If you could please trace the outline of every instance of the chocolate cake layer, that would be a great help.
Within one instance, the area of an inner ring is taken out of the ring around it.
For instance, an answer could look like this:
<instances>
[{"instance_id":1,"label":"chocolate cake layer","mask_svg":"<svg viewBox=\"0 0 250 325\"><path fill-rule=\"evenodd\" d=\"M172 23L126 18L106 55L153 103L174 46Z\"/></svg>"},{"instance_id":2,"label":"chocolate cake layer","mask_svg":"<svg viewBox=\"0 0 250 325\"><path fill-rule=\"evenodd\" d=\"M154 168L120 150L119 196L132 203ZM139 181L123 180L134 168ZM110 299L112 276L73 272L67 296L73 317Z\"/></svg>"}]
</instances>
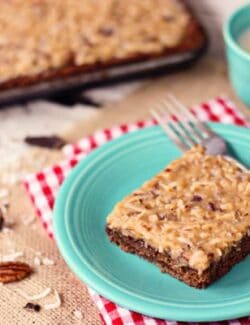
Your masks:
<instances>
[{"instance_id":1,"label":"chocolate cake layer","mask_svg":"<svg viewBox=\"0 0 250 325\"><path fill-rule=\"evenodd\" d=\"M242 261L250 252L250 236L245 236L243 239L218 261L211 264L210 267L200 274L194 269L186 265L186 260L183 264L183 256L175 260L167 253L161 253L152 247L146 245L143 240L137 240L129 236L124 236L121 232L110 229L107 226L106 231L111 241L119 246L123 251L130 253L135 254L157 265L163 273L167 273L193 287L198 288L204 288L223 276L231 270L233 266Z\"/></svg>"}]
</instances>

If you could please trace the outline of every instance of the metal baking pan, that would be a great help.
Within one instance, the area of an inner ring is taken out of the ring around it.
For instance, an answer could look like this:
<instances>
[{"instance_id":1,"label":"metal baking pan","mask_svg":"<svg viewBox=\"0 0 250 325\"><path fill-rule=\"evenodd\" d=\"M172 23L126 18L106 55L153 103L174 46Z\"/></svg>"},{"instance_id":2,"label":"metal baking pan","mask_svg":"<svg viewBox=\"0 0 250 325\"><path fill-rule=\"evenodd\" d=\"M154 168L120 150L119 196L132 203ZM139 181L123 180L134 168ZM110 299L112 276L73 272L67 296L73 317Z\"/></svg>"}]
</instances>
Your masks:
<instances>
[{"instance_id":1,"label":"metal baking pan","mask_svg":"<svg viewBox=\"0 0 250 325\"><path fill-rule=\"evenodd\" d=\"M58 97L67 96L67 94L78 93L83 90L116 82L121 82L134 79L144 78L166 73L174 70L189 66L201 57L206 50L208 45L208 39L206 33L204 33L205 38L201 48L180 54L168 55L164 57L143 61L115 66L107 68L103 68L97 71L85 72L81 74L48 81L33 85L14 88L0 91L0 106L25 102L29 100L41 98L46 99L52 99Z\"/></svg>"}]
</instances>

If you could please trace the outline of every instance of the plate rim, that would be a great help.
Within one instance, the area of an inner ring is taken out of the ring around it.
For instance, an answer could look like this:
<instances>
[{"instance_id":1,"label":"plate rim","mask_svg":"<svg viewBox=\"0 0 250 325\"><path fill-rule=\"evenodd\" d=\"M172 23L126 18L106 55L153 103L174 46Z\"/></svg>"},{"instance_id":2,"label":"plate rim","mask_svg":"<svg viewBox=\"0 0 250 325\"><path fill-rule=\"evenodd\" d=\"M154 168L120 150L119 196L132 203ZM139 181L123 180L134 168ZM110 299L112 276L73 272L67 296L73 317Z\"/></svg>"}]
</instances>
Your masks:
<instances>
[{"instance_id":1,"label":"plate rim","mask_svg":"<svg viewBox=\"0 0 250 325\"><path fill-rule=\"evenodd\" d=\"M202 322L207 321L218 321L246 316L250 312L249 308L246 312L246 308L242 308L242 303L234 305L233 312L231 307L227 306L225 311L221 306L216 311L216 316L211 315L211 311L214 311L215 307L208 308L206 312L201 316L200 314L196 315L197 309L193 307L183 310L180 314L180 308L185 308L181 305L174 307L175 306L166 307L166 305L162 311L162 307L158 308L154 304L154 313L146 311L150 307L148 302L142 301L129 296L124 296L124 293L119 291L114 293L114 287L111 291L109 284L105 283L96 276L92 274L90 270L84 268L82 262L80 263L78 259L78 255L72 250L68 253L68 247L72 245L68 240L66 233L66 229L63 229L63 212L65 205L64 199L69 189L77 179L79 170L80 170L103 151L109 147L113 147L117 143L123 142L128 138L132 137L137 134L148 129L159 129L159 126L153 126L131 132L108 142L102 145L93 151L78 164L70 173L64 182L60 189L55 202L53 224L55 237L60 253L70 268L80 280L95 290L106 298L128 309L153 317L171 320L180 321ZM250 131L249 129L229 124L213 123L207 123L217 132L225 130L231 133L235 133L248 136L250 135ZM141 306L142 303L145 307Z\"/></svg>"}]
</instances>

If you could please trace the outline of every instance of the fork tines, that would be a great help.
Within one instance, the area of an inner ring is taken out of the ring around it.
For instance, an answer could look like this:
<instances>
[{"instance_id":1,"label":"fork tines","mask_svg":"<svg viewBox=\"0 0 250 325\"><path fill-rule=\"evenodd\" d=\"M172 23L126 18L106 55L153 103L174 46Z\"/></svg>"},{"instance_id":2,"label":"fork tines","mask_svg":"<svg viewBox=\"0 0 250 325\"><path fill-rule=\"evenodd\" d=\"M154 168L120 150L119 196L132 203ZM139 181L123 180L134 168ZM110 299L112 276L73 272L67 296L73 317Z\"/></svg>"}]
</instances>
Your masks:
<instances>
[{"instance_id":1,"label":"fork tines","mask_svg":"<svg viewBox=\"0 0 250 325\"><path fill-rule=\"evenodd\" d=\"M167 98L162 101L158 106L150 111L153 116L169 137L182 151L186 151L193 146L200 143L205 139L212 136L213 132L205 126L205 124L198 120L198 118L185 106L172 95L167 95Z\"/></svg>"}]
</instances>

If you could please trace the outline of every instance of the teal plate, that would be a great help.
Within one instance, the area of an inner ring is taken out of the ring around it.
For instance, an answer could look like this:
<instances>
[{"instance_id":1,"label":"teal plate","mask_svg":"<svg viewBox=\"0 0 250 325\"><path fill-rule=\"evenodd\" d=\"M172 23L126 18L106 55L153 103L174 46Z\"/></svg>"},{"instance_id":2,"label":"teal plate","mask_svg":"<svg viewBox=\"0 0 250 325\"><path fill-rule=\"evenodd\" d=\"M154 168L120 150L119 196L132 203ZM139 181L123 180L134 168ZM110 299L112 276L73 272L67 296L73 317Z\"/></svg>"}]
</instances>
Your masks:
<instances>
[{"instance_id":1,"label":"teal plate","mask_svg":"<svg viewBox=\"0 0 250 325\"><path fill-rule=\"evenodd\" d=\"M168 275L161 273L158 268L138 257L121 251L118 247L110 243L105 233L105 224L107 216L117 202L148 179L153 176L171 161L181 155L179 151L164 134L159 127L152 127L131 133L104 145L92 153L80 163L71 173L63 185L58 196L55 207L54 227L57 243L64 258L72 270L82 281L105 297L118 304L131 310L154 317L182 321L217 321L250 315L250 256L235 267L228 274L205 290L194 289ZM226 139L235 156L247 166L250 166L250 130L237 127L218 124L210 124L211 128Z\"/></svg>"}]
</instances>

